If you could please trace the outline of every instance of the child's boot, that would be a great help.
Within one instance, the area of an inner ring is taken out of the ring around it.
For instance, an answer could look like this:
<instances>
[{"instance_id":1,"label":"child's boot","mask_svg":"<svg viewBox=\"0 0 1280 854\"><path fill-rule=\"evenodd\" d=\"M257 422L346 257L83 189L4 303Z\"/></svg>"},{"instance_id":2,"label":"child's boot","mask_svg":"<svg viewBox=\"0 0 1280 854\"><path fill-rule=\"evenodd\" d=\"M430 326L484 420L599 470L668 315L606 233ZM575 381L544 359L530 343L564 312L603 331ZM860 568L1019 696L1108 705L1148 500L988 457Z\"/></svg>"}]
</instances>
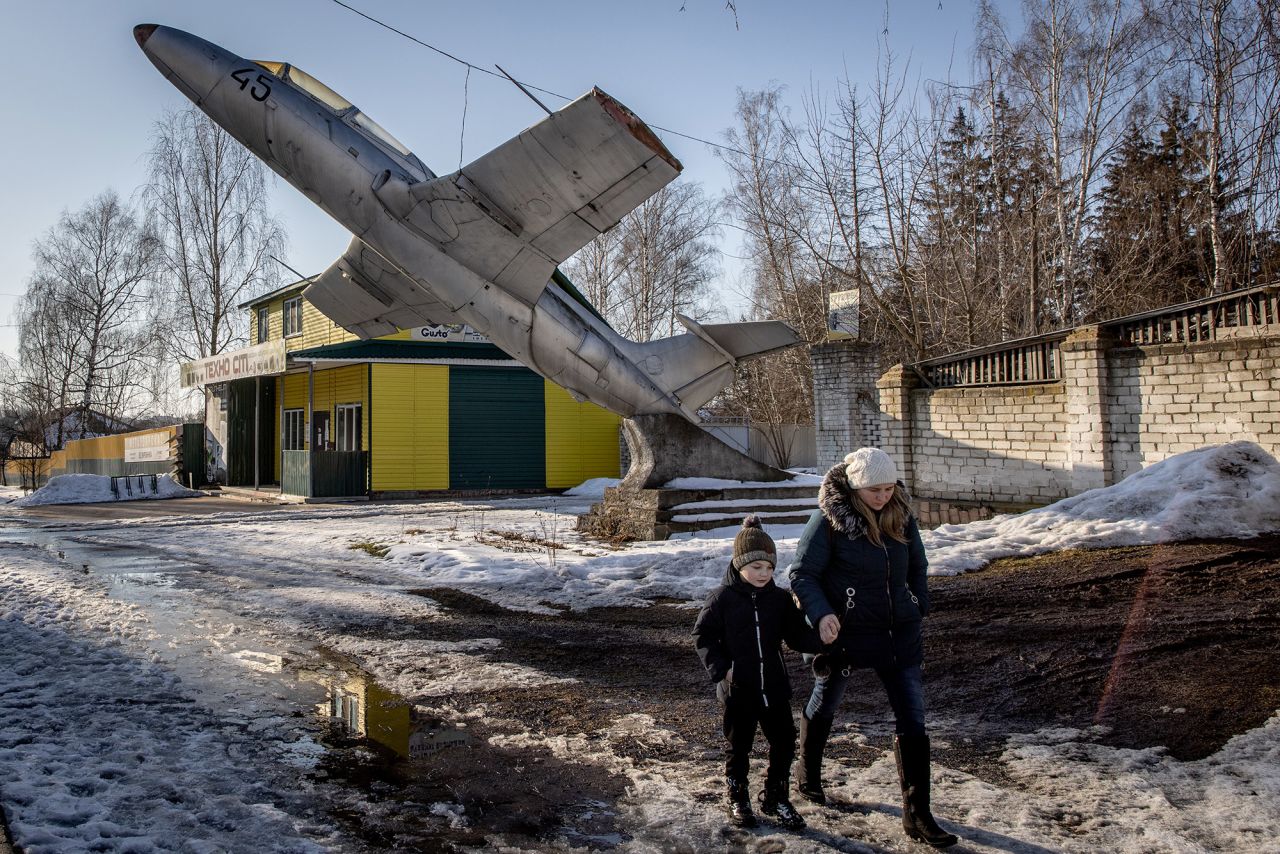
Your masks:
<instances>
[{"instance_id":1,"label":"child's boot","mask_svg":"<svg viewBox=\"0 0 1280 854\"><path fill-rule=\"evenodd\" d=\"M746 780L727 777L727 804L730 821L736 826L746 828L757 826L757 821L752 809L748 788Z\"/></svg>"},{"instance_id":2,"label":"child's boot","mask_svg":"<svg viewBox=\"0 0 1280 854\"><path fill-rule=\"evenodd\" d=\"M762 813L774 819L782 826L789 829L799 829L805 827L805 822L788 798L789 781L786 777L779 779L771 779L766 782L765 788L760 797L760 805Z\"/></svg>"}]
</instances>

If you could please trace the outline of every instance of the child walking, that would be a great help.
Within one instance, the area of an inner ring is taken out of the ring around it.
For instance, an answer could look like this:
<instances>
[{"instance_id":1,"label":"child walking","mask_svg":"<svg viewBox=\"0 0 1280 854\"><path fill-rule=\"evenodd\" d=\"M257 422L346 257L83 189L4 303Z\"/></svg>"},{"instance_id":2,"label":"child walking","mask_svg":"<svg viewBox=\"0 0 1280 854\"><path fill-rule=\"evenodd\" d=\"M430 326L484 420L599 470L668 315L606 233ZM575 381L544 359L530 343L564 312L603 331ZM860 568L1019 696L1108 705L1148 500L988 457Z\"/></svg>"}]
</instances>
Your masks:
<instances>
[{"instance_id":1,"label":"child walking","mask_svg":"<svg viewBox=\"0 0 1280 854\"><path fill-rule=\"evenodd\" d=\"M787 828L798 829L806 824L788 799L789 773L795 753L796 730L791 711L792 692L781 649L782 642L799 652L819 652L822 646L789 593L773 584L777 548L755 515L748 517L735 538L733 558L721 585L707 598L694 627L695 646L723 705L729 819L740 828L756 826L747 786L749 759L757 725L769 743L769 763L760 804L761 811Z\"/></svg>"}]
</instances>

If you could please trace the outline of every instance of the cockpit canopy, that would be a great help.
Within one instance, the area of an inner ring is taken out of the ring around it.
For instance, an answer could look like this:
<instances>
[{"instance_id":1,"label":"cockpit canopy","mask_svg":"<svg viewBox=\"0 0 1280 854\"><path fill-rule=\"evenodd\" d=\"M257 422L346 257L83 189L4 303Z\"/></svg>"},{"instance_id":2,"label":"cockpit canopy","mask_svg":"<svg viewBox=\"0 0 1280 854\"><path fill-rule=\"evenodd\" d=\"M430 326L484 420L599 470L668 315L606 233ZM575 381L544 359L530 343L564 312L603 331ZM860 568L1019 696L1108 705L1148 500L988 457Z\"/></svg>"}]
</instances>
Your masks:
<instances>
[{"instance_id":1,"label":"cockpit canopy","mask_svg":"<svg viewBox=\"0 0 1280 854\"><path fill-rule=\"evenodd\" d=\"M286 62L254 60L256 64L278 77L289 82L376 141L383 144L424 172L428 172L415 155L404 145L350 102L319 80L306 72Z\"/></svg>"}]
</instances>

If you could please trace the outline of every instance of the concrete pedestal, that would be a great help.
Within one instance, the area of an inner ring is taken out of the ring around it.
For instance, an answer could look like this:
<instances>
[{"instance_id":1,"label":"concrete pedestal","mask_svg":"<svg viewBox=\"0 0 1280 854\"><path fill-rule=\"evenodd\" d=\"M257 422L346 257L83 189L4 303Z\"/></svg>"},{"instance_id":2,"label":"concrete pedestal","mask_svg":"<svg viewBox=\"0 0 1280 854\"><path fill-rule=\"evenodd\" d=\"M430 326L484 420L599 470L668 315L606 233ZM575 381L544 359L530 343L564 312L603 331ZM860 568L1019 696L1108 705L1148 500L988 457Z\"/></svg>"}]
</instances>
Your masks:
<instances>
[{"instance_id":1,"label":"concrete pedestal","mask_svg":"<svg viewBox=\"0 0 1280 854\"><path fill-rule=\"evenodd\" d=\"M664 540L674 533L740 524L743 517L752 512L759 513L766 525L804 523L816 504L817 485L791 485L792 473L755 461L686 420L674 415L643 415L622 422L632 463L620 486L606 490L605 499L578 519L578 530L606 540ZM758 484L738 487L669 488L665 485L678 478L709 478Z\"/></svg>"},{"instance_id":2,"label":"concrete pedestal","mask_svg":"<svg viewBox=\"0 0 1280 854\"><path fill-rule=\"evenodd\" d=\"M757 461L731 447L685 419L672 414L637 416L623 421L623 429L632 463L619 488L628 491L660 488L676 478L701 477L752 482L768 482L789 480L793 474Z\"/></svg>"}]
</instances>

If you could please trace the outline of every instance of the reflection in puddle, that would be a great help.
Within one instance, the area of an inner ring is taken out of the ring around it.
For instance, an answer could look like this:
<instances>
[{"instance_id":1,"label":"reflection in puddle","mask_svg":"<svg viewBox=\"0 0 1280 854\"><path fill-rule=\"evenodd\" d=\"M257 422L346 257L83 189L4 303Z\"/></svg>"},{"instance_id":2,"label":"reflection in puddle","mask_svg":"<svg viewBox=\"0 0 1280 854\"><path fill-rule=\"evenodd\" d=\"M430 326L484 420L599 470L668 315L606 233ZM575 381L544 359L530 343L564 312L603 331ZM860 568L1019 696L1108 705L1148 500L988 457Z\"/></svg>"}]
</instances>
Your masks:
<instances>
[{"instance_id":1,"label":"reflection in puddle","mask_svg":"<svg viewBox=\"0 0 1280 854\"><path fill-rule=\"evenodd\" d=\"M427 757L447 748L469 746L471 739L467 732L446 725L439 720L426 718L417 712L408 701L378 684L362 672L352 669L338 671L326 670L300 671L301 678L324 685L328 694L326 702L316 705L317 712L353 735L366 738L383 746L402 759L417 759Z\"/></svg>"},{"instance_id":2,"label":"reflection in puddle","mask_svg":"<svg viewBox=\"0 0 1280 854\"><path fill-rule=\"evenodd\" d=\"M230 653L229 657L245 667L265 673L279 673L283 672L286 659L281 655L245 649Z\"/></svg>"}]
</instances>

